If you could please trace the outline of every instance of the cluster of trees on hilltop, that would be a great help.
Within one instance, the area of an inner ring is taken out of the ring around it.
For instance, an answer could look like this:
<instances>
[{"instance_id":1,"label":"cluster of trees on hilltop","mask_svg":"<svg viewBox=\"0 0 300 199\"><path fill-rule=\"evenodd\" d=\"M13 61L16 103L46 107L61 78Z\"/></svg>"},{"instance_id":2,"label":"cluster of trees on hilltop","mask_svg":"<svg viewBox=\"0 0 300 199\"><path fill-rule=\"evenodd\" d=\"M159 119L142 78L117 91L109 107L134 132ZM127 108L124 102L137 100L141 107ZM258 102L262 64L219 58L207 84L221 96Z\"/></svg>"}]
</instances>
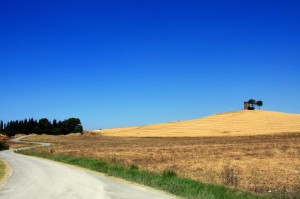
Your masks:
<instances>
[{"instance_id":1,"label":"cluster of trees on hilltop","mask_svg":"<svg viewBox=\"0 0 300 199\"><path fill-rule=\"evenodd\" d=\"M248 110L255 110L255 106L256 106L260 109L261 106L263 106L263 101L259 100L255 101L257 100L251 99L247 101L249 102L248 103L249 105Z\"/></svg>"},{"instance_id":2,"label":"cluster of trees on hilltop","mask_svg":"<svg viewBox=\"0 0 300 199\"><path fill-rule=\"evenodd\" d=\"M5 123L1 120L0 121L0 133L9 136L13 136L19 133L23 134L27 134L27 135L32 133L37 134L61 135L65 135L71 133L81 133L83 132L83 128L81 124L81 122L79 118L70 118L66 120L62 121L58 121L54 119L51 123L47 118L43 118L37 121L32 118L30 119L18 120L12 121Z\"/></svg>"}]
</instances>

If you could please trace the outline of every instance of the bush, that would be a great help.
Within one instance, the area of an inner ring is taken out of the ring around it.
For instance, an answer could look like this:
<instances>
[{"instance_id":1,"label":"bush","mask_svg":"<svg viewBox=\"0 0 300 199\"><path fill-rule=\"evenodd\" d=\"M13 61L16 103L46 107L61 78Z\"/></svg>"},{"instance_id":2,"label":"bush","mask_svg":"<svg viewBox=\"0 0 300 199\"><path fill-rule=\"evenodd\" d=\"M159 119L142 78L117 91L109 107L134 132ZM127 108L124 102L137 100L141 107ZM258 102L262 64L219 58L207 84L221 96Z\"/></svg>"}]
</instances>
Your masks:
<instances>
[{"instance_id":1,"label":"bush","mask_svg":"<svg viewBox=\"0 0 300 199\"><path fill-rule=\"evenodd\" d=\"M128 168L131 170L139 170L138 166L133 164Z\"/></svg>"},{"instance_id":2,"label":"bush","mask_svg":"<svg viewBox=\"0 0 300 199\"><path fill-rule=\"evenodd\" d=\"M175 171L171 170L166 170L164 171L163 172L163 177L169 178L174 177L178 176L177 175Z\"/></svg>"},{"instance_id":3,"label":"bush","mask_svg":"<svg viewBox=\"0 0 300 199\"><path fill-rule=\"evenodd\" d=\"M0 142L0 151L4 150L8 150L9 149L9 145L3 142Z\"/></svg>"}]
</instances>

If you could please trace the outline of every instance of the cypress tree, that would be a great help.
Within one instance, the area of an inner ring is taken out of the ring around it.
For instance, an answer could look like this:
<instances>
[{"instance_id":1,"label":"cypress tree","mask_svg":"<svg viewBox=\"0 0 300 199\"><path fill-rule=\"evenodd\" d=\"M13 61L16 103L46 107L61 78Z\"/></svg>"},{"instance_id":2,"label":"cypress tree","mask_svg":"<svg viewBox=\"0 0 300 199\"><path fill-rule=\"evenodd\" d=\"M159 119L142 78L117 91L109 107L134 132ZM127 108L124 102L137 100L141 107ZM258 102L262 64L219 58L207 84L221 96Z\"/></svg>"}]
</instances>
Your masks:
<instances>
[{"instance_id":1,"label":"cypress tree","mask_svg":"<svg viewBox=\"0 0 300 199\"><path fill-rule=\"evenodd\" d=\"M52 125L53 128L58 128L57 120L55 119L54 118Z\"/></svg>"},{"instance_id":2,"label":"cypress tree","mask_svg":"<svg viewBox=\"0 0 300 199\"><path fill-rule=\"evenodd\" d=\"M5 123L1 120L0 121L0 132L9 136L13 136L17 134L17 133L30 134L30 133L43 134L57 135L73 133L78 132L82 133L83 129L79 118L70 118L66 120L62 121L57 121L55 118L52 123L46 118L43 118L38 121L31 118L29 119L20 120L16 120Z\"/></svg>"},{"instance_id":3,"label":"cypress tree","mask_svg":"<svg viewBox=\"0 0 300 199\"><path fill-rule=\"evenodd\" d=\"M4 129L4 125L2 119L0 122L0 133L2 133Z\"/></svg>"}]
</instances>

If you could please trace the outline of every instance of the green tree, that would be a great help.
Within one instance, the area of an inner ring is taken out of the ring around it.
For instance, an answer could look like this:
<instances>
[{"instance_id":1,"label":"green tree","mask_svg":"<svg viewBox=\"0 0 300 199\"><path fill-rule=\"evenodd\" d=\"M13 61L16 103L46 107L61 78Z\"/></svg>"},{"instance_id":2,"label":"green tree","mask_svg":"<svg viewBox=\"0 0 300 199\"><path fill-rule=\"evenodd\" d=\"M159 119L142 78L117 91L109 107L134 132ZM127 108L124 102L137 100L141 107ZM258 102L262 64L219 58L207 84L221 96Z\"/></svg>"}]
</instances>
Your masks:
<instances>
[{"instance_id":1,"label":"green tree","mask_svg":"<svg viewBox=\"0 0 300 199\"><path fill-rule=\"evenodd\" d=\"M30 134L31 133L40 134L44 134L57 135L73 133L78 132L82 133L83 132L83 128L82 126L79 118L70 118L66 120L62 121L58 121L54 119L52 124L47 118L43 118L38 121L38 122L32 118L30 119L18 120L12 121L5 123L1 120L0 121L0 133L10 136L13 136L18 133Z\"/></svg>"},{"instance_id":2,"label":"green tree","mask_svg":"<svg viewBox=\"0 0 300 199\"><path fill-rule=\"evenodd\" d=\"M255 110L256 101L254 99L250 99L249 101L248 99L249 106L248 110Z\"/></svg>"},{"instance_id":3,"label":"green tree","mask_svg":"<svg viewBox=\"0 0 300 199\"><path fill-rule=\"evenodd\" d=\"M39 135L41 133L50 134L51 134L51 132L52 126L50 122L47 118L43 118L39 120L38 125L40 131Z\"/></svg>"},{"instance_id":4,"label":"green tree","mask_svg":"<svg viewBox=\"0 0 300 199\"><path fill-rule=\"evenodd\" d=\"M34 128L37 126L37 121L32 118L30 119L29 120L29 132L32 133Z\"/></svg>"},{"instance_id":5,"label":"green tree","mask_svg":"<svg viewBox=\"0 0 300 199\"><path fill-rule=\"evenodd\" d=\"M4 150L8 150L9 149L9 145L4 142L1 142L0 140L0 151Z\"/></svg>"},{"instance_id":6,"label":"green tree","mask_svg":"<svg viewBox=\"0 0 300 199\"><path fill-rule=\"evenodd\" d=\"M33 128L32 133L37 134L38 134L38 135L43 133L38 126L37 126Z\"/></svg>"},{"instance_id":7,"label":"green tree","mask_svg":"<svg viewBox=\"0 0 300 199\"><path fill-rule=\"evenodd\" d=\"M52 127L54 128L58 128L57 120L55 118L52 123Z\"/></svg>"},{"instance_id":8,"label":"green tree","mask_svg":"<svg viewBox=\"0 0 300 199\"><path fill-rule=\"evenodd\" d=\"M23 133L27 135L31 133L30 124L28 120L26 118L24 121L23 129Z\"/></svg>"},{"instance_id":9,"label":"green tree","mask_svg":"<svg viewBox=\"0 0 300 199\"><path fill-rule=\"evenodd\" d=\"M4 129L4 124L2 120L0 122L0 133L2 133Z\"/></svg>"},{"instance_id":10,"label":"green tree","mask_svg":"<svg viewBox=\"0 0 300 199\"><path fill-rule=\"evenodd\" d=\"M80 119L78 118L70 118L68 119L63 121L62 124L62 132L63 134L67 134L73 132L73 131L77 126L81 124Z\"/></svg>"},{"instance_id":11,"label":"green tree","mask_svg":"<svg viewBox=\"0 0 300 199\"><path fill-rule=\"evenodd\" d=\"M260 111L260 107L263 106L263 102L261 100L257 100L259 101L256 101L256 104L259 108Z\"/></svg>"},{"instance_id":12,"label":"green tree","mask_svg":"<svg viewBox=\"0 0 300 199\"><path fill-rule=\"evenodd\" d=\"M83 128L81 124L77 124L79 125L76 125L74 129L73 129L71 133L81 133L82 134L83 132Z\"/></svg>"}]
</instances>

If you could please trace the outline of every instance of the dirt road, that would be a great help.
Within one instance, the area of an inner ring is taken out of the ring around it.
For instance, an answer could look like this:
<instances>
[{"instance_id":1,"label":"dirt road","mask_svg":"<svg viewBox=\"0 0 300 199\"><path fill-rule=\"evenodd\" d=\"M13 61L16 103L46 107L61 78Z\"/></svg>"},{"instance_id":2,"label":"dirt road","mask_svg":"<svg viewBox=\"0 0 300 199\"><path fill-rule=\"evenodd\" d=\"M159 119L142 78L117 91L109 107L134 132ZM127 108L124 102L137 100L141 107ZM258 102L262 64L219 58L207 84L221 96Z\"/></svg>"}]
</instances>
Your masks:
<instances>
[{"instance_id":1,"label":"dirt road","mask_svg":"<svg viewBox=\"0 0 300 199\"><path fill-rule=\"evenodd\" d=\"M70 198L95 199L139 199L144 198L151 199L170 199L175 197L156 190L109 177L72 166L67 165L48 160L22 155L14 153L12 150L0 152L0 157L8 162L11 171L10 176L7 181L2 187L0 191L0 198L27 199L38 198L49 199L47 198L60 199L58 198L66 199Z\"/></svg>"}]
</instances>

